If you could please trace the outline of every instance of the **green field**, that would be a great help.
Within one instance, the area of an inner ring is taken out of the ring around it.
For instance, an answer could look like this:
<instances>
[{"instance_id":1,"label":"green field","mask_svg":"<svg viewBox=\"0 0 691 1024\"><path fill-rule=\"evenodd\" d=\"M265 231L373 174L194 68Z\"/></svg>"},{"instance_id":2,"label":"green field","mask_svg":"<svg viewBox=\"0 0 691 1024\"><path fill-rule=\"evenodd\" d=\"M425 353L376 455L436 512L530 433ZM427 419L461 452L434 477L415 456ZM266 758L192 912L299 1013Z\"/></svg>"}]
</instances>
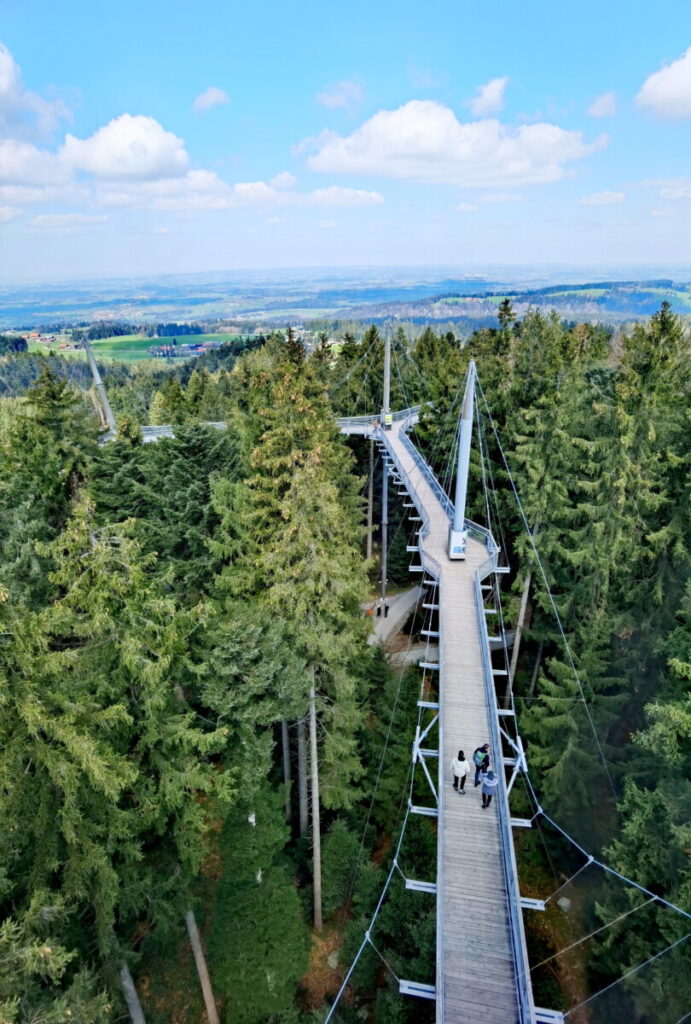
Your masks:
<instances>
[{"instance_id":1,"label":"green field","mask_svg":"<svg viewBox=\"0 0 691 1024\"><path fill-rule=\"evenodd\" d=\"M151 347L163 345L171 342L173 338L152 338L137 334L92 341L91 345L95 355L100 360L116 360L129 363L150 359L149 351ZM83 350L72 348L59 349L58 342L50 346L36 341L29 341L29 351L45 354L53 353L70 358L83 358ZM230 342L244 335L236 334L206 334L190 336L182 336L177 339L178 344L209 341ZM68 336L59 340L72 344ZM163 362L158 357L155 362Z\"/></svg>"}]
</instances>

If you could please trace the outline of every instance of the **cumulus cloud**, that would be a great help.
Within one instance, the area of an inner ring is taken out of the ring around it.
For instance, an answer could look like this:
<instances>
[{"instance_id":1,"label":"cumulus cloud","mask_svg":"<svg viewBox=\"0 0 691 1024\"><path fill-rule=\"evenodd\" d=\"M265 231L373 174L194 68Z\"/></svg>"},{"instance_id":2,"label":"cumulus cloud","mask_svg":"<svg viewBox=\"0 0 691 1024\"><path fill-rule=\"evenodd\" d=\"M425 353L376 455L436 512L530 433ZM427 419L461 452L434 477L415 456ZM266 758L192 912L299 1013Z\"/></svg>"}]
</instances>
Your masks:
<instances>
[{"instance_id":1,"label":"cumulus cloud","mask_svg":"<svg viewBox=\"0 0 691 1024\"><path fill-rule=\"evenodd\" d=\"M9 206L0 206L0 223L5 223L14 219L20 215L21 209L17 207Z\"/></svg>"},{"instance_id":2,"label":"cumulus cloud","mask_svg":"<svg viewBox=\"0 0 691 1024\"><path fill-rule=\"evenodd\" d=\"M582 205L598 206L613 205L621 204L625 199L626 194L621 192L607 191L603 191L585 197L580 200Z\"/></svg>"},{"instance_id":3,"label":"cumulus cloud","mask_svg":"<svg viewBox=\"0 0 691 1024\"><path fill-rule=\"evenodd\" d=\"M220 210L258 205L283 206L351 207L377 205L384 201L381 195L375 192L336 186L305 192L299 192L285 187L290 183L280 174L268 182L257 181L228 184L214 172L199 169L190 171L183 177L153 181L118 183L104 182L95 191L95 202L102 207L135 206L167 211ZM284 188L276 188L277 177Z\"/></svg>"},{"instance_id":4,"label":"cumulus cloud","mask_svg":"<svg viewBox=\"0 0 691 1024\"><path fill-rule=\"evenodd\" d=\"M69 180L69 172L53 153L38 148L30 143L15 139L0 140L0 184L15 184L21 186L52 185Z\"/></svg>"},{"instance_id":5,"label":"cumulus cloud","mask_svg":"<svg viewBox=\"0 0 691 1024\"><path fill-rule=\"evenodd\" d=\"M679 200L691 199L691 179L677 177L679 178L647 179L641 183L645 186L652 186L659 189L658 196L663 199L676 201Z\"/></svg>"},{"instance_id":6,"label":"cumulus cloud","mask_svg":"<svg viewBox=\"0 0 691 1024\"><path fill-rule=\"evenodd\" d=\"M344 80L328 86L316 96L317 100L322 106L331 109L351 109L359 105L362 101L364 93L362 85L354 80Z\"/></svg>"},{"instance_id":7,"label":"cumulus cloud","mask_svg":"<svg viewBox=\"0 0 691 1024\"><path fill-rule=\"evenodd\" d=\"M636 98L637 105L660 117L675 119L691 117L691 47L689 47L681 57L665 65L658 71L650 75L643 84Z\"/></svg>"},{"instance_id":8,"label":"cumulus cloud","mask_svg":"<svg viewBox=\"0 0 691 1024\"><path fill-rule=\"evenodd\" d=\"M592 117L599 118L611 116L616 113L616 96L614 92L608 92L597 97L590 105L587 110L587 114Z\"/></svg>"},{"instance_id":9,"label":"cumulus cloud","mask_svg":"<svg viewBox=\"0 0 691 1024\"><path fill-rule=\"evenodd\" d=\"M451 109L437 102L414 100L393 111L382 110L366 121L353 133L345 138L331 131L299 145L298 149L317 148L307 163L313 170L332 173L370 174L428 182L450 183L470 187L531 184L557 181L567 174L566 164L580 159L606 144L608 137L602 136L593 144L586 144L580 131L567 131L549 122L511 127L492 119L466 123L459 122Z\"/></svg>"},{"instance_id":10,"label":"cumulus cloud","mask_svg":"<svg viewBox=\"0 0 691 1024\"><path fill-rule=\"evenodd\" d=\"M368 191L337 186L332 186L322 189L318 189L309 194L310 201L321 206L345 207L379 205L384 202L383 196L375 191Z\"/></svg>"},{"instance_id":11,"label":"cumulus cloud","mask_svg":"<svg viewBox=\"0 0 691 1024\"><path fill-rule=\"evenodd\" d=\"M102 215L92 215L76 213L69 213L65 214L46 214L35 217L31 220L30 224L35 227L46 228L56 228L61 229L78 227L98 223L106 222L109 217Z\"/></svg>"},{"instance_id":12,"label":"cumulus cloud","mask_svg":"<svg viewBox=\"0 0 691 1024\"><path fill-rule=\"evenodd\" d=\"M33 92L27 90L22 86L20 69L8 48L0 42L0 137L25 138L33 138L51 134L60 122L68 116L68 110L62 100L48 100Z\"/></svg>"},{"instance_id":13,"label":"cumulus cloud","mask_svg":"<svg viewBox=\"0 0 691 1024\"><path fill-rule=\"evenodd\" d=\"M288 171L283 171L273 177L269 182L270 185L277 189L286 189L293 188L297 183L297 178Z\"/></svg>"},{"instance_id":14,"label":"cumulus cloud","mask_svg":"<svg viewBox=\"0 0 691 1024\"><path fill-rule=\"evenodd\" d=\"M215 173L197 168L178 178L170 178L151 181L117 183L107 182L100 185L95 194L96 200L100 205L108 207L129 206L146 206L153 209L174 210L212 210L223 209L233 205L232 188Z\"/></svg>"},{"instance_id":15,"label":"cumulus cloud","mask_svg":"<svg viewBox=\"0 0 691 1024\"><path fill-rule=\"evenodd\" d=\"M203 92L196 97L193 104L194 111L198 113L206 111L218 105L228 104L231 101L225 91L215 86L210 86Z\"/></svg>"},{"instance_id":16,"label":"cumulus cloud","mask_svg":"<svg viewBox=\"0 0 691 1024\"><path fill-rule=\"evenodd\" d=\"M493 79L478 88L476 96L468 102L472 115L478 118L499 112L503 108L504 102L504 92L509 79L505 76Z\"/></svg>"},{"instance_id":17,"label":"cumulus cloud","mask_svg":"<svg viewBox=\"0 0 691 1024\"><path fill-rule=\"evenodd\" d=\"M499 192L490 192L478 196L477 201L486 204L497 204L523 202L525 197L517 193Z\"/></svg>"},{"instance_id":18,"label":"cumulus cloud","mask_svg":"<svg viewBox=\"0 0 691 1024\"><path fill-rule=\"evenodd\" d=\"M60 151L60 157L66 166L92 174L97 178L109 180L148 180L183 176L187 171L190 162L182 140L162 127L156 120L148 116L124 114L112 120L89 138L82 140L68 134Z\"/></svg>"}]
</instances>

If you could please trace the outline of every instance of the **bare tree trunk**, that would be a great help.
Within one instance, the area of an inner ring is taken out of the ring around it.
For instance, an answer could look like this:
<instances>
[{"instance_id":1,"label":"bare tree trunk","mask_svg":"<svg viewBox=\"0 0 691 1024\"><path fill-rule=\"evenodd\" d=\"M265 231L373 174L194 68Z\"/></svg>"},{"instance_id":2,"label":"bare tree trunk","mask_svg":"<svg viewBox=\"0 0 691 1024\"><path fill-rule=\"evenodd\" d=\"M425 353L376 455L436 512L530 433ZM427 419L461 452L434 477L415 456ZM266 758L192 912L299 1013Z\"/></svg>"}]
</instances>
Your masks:
<instances>
[{"instance_id":1,"label":"bare tree trunk","mask_svg":"<svg viewBox=\"0 0 691 1024\"><path fill-rule=\"evenodd\" d=\"M215 1000L213 994L211 983L194 913L191 908L185 913L185 921L201 985L209 1024L220 1024Z\"/></svg>"},{"instance_id":2,"label":"bare tree trunk","mask_svg":"<svg viewBox=\"0 0 691 1024\"><path fill-rule=\"evenodd\" d=\"M515 634L511 660L507 682L506 699L508 703L515 675L526 614L529 594L532 577L532 573L528 572L525 577ZM537 520L531 534L533 539L537 536L540 528L540 521Z\"/></svg>"},{"instance_id":3,"label":"bare tree trunk","mask_svg":"<svg viewBox=\"0 0 691 1024\"><path fill-rule=\"evenodd\" d=\"M507 683L506 698L508 700L513 685L517 664L521 640L525 619L532 576L530 572L525 576L518 618L514 638L511 661Z\"/></svg>"},{"instance_id":4,"label":"bare tree trunk","mask_svg":"<svg viewBox=\"0 0 691 1024\"><path fill-rule=\"evenodd\" d=\"M132 1024L147 1024L144 1015L138 996L136 988L127 964L123 964L120 969L120 981L123 992Z\"/></svg>"},{"instance_id":5,"label":"bare tree trunk","mask_svg":"<svg viewBox=\"0 0 691 1024\"><path fill-rule=\"evenodd\" d=\"M281 720L283 765L285 794L285 811L286 821L290 822L291 818L291 764L290 759L289 728L286 720Z\"/></svg>"},{"instance_id":6,"label":"bare tree trunk","mask_svg":"<svg viewBox=\"0 0 691 1024\"><path fill-rule=\"evenodd\" d=\"M532 698L534 691L540 667L544 644L541 642L539 646L529 687L528 696Z\"/></svg>"},{"instance_id":7,"label":"bare tree trunk","mask_svg":"<svg viewBox=\"0 0 691 1024\"><path fill-rule=\"evenodd\" d=\"M298 724L298 778L299 800L299 827L300 835L303 836L308 832L308 804L307 781L306 736L306 732L304 719L299 719Z\"/></svg>"},{"instance_id":8,"label":"bare tree trunk","mask_svg":"<svg viewBox=\"0 0 691 1024\"><path fill-rule=\"evenodd\" d=\"M369 471L368 492L367 509L366 556L369 561L372 557L373 535L373 504L374 482L374 441L370 441L369 454Z\"/></svg>"},{"instance_id":9,"label":"bare tree trunk","mask_svg":"<svg viewBox=\"0 0 691 1024\"><path fill-rule=\"evenodd\" d=\"M310 732L311 768L312 826L313 861L313 892L314 914L314 928L318 933L322 928L321 867L320 830L320 810L318 764L317 728L316 715L316 699L314 681L314 672L312 668L312 682L309 695L310 705Z\"/></svg>"}]
</instances>

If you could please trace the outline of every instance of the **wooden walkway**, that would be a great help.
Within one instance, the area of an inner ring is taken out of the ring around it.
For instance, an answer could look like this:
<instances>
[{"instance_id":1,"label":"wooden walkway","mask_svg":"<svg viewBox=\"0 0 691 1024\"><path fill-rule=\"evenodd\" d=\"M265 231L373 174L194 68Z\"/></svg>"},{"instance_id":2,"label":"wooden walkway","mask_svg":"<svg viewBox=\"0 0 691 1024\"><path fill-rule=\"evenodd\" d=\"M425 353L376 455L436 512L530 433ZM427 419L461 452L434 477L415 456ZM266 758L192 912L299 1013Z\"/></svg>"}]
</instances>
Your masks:
<instances>
[{"instance_id":1,"label":"wooden walkway","mask_svg":"<svg viewBox=\"0 0 691 1024\"><path fill-rule=\"evenodd\" d=\"M438 579L439 633L440 752L438 790L439 835L437 885L437 971L436 984L437 1024L513 1024L526 1019L519 1007L515 952L516 935L512 936L508 891L498 814L509 812L504 793L498 793L489 809L482 810L481 787L474 788L472 775L466 780L466 796L457 795L452 788L451 759L462 748L469 762L476 747L492 739L475 594L475 572L489 560L488 550L482 543L469 539L466 561L450 561L448 555L449 516L402 439L400 422L384 435L384 441L419 512L427 521L427 532L420 536L421 560L431 575ZM491 751L492 766L504 786L504 774L500 750Z\"/></svg>"}]
</instances>

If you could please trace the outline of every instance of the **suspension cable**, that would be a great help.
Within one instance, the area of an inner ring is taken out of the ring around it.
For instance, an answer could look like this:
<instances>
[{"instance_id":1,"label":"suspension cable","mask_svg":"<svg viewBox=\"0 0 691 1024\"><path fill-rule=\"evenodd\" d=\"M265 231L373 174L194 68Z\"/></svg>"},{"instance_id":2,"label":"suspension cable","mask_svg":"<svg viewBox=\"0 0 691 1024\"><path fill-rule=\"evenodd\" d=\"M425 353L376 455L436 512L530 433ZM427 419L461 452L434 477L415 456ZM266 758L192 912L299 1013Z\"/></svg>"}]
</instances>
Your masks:
<instances>
[{"instance_id":1,"label":"suspension cable","mask_svg":"<svg viewBox=\"0 0 691 1024\"><path fill-rule=\"evenodd\" d=\"M564 1019L568 1018L572 1013L591 1002L591 1001L635 974L643 968L652 963L677 946L684 942L691 937L691 932L690 932L669 945L662 950L634 968L630 970L619 978L602 989L583 1000L575 1006L569 1009L564 1015Z\"/></svg>"},{"instance_id":2,"label":"suspension cable","mask_svg":"<svg viewBox=\"0 0 691 1024\"><path fill-rule=\"evenodd\" d=\"M517 504L529 541L534 556L536 560L563 643L567 658L581 695L582 700L605 772L613 795L616 799L617 795L612 778L588 704L559 613L557 609L547 577L537 550L517 488L497 432L485 395L478 378L477 385L485 407Z\"/></svg>"},{"instance_id":3,"label":"suspension cable","mask_svg":"<svg viewBox=\"0 0 691 1024\"><path fill-rule=\"evenodd\" d=\"M538 813L547 821L570 843L586 858L592 858L592 863L650 897L659 903L676 912L691 921L691 914L664 898L652 892L644 886L638 883L591 855L544 811L540 804L528 774L524 772L524 777L533 799Z\"/></svg>"},{"instance_id":4,"label":"suspension cable","mask_svg":"<svg viewBox=\"0 0 691 1024\"><path fill-rule=\"evenodd\" d=\"M601 926L542 961L531 968L531 973L586 941L616 924L630 915L647 906L654 902L652 898L641 903L635 907L619 915L611 921Z\"/></svg>"}]
</instances>

